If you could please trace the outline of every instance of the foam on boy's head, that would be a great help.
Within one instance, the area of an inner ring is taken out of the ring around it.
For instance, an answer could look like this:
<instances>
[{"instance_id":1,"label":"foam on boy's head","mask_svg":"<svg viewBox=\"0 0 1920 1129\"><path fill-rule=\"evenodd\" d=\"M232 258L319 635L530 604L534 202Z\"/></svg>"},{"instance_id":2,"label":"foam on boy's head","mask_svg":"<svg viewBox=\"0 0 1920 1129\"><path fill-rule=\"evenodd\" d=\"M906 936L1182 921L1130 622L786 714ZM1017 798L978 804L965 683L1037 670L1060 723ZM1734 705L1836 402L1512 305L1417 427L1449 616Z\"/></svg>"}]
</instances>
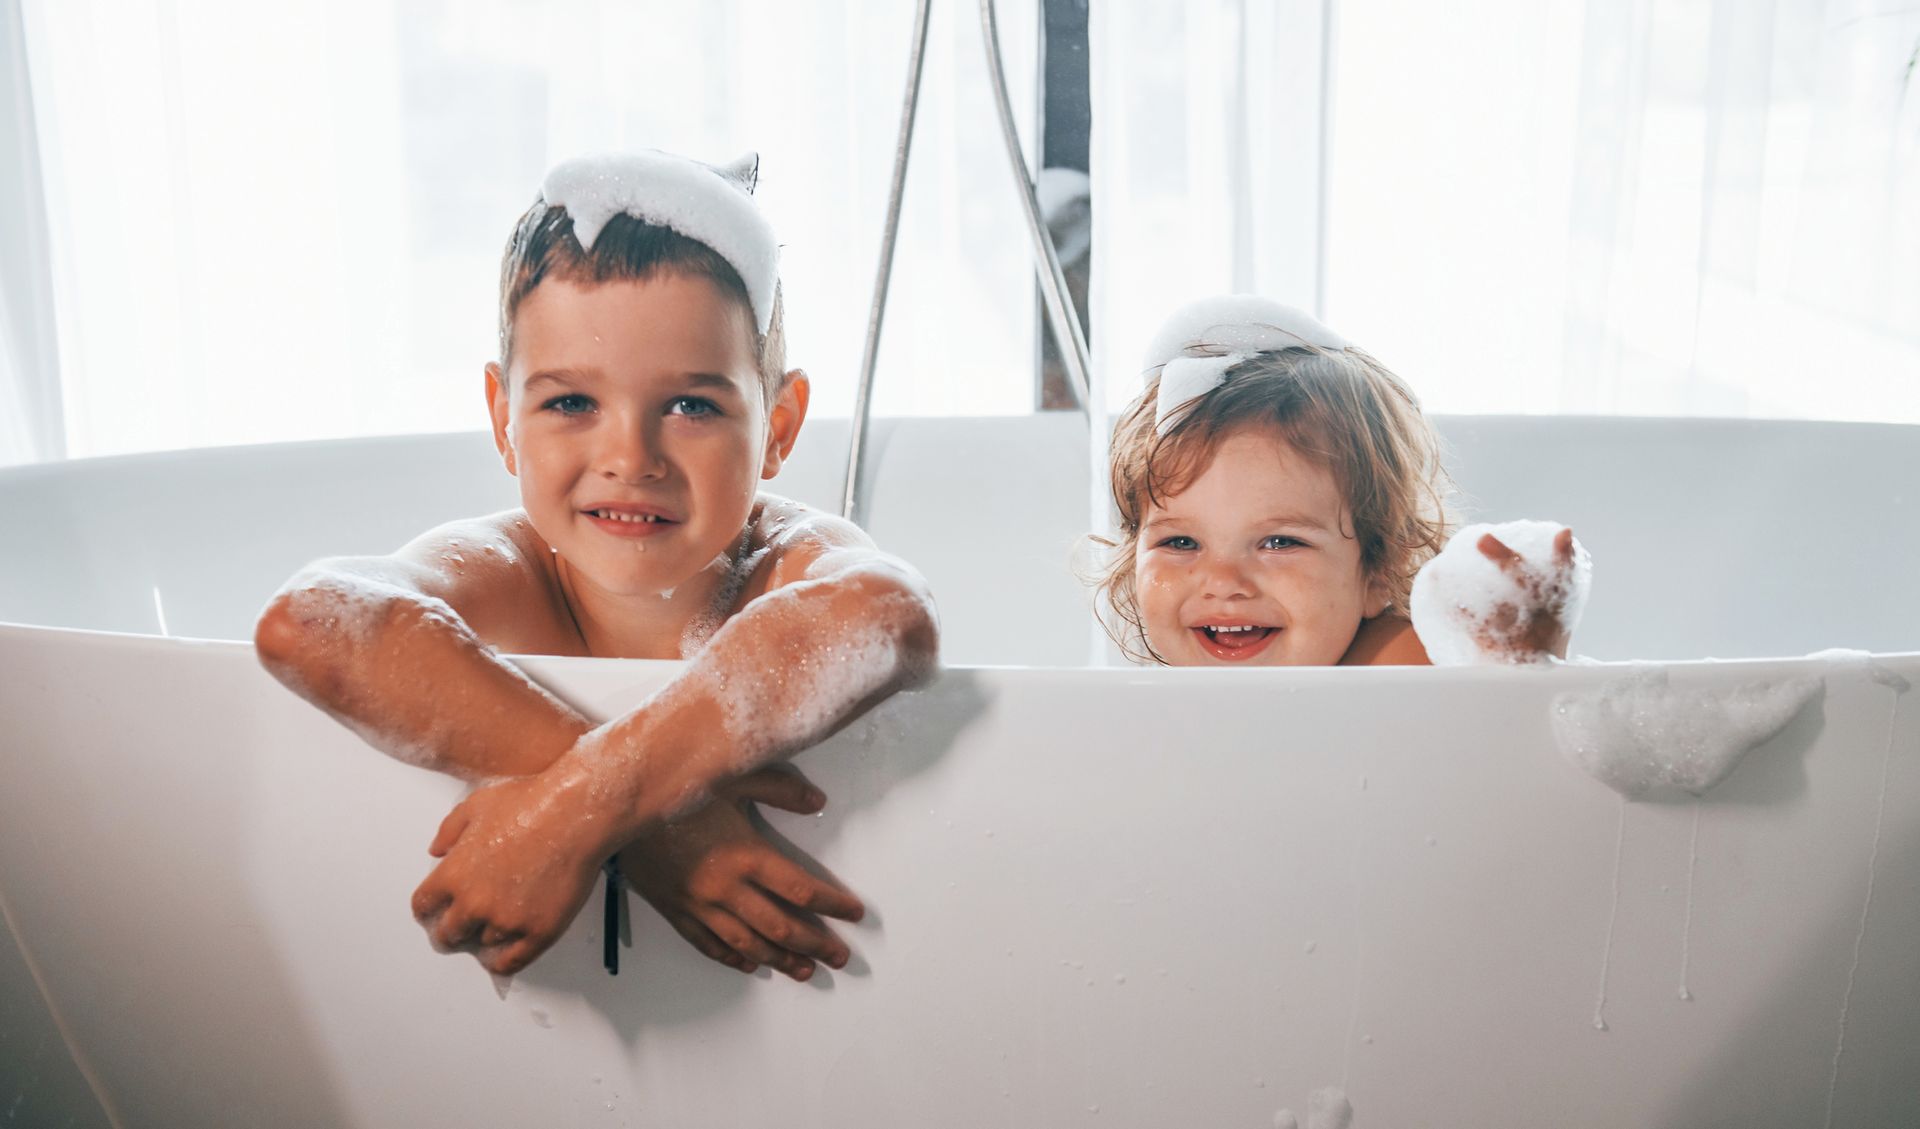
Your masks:
<instances>
[{"instance_id":1,"label":"foam on boy's head","mask_svg":"<svg viewBox=\"0 0 1920 1129\"><path fill-rule=\"evenodd\" d=\"M768 333L772 320L778 281L778 247L772 229L749 195L757 182L757 158L748 157L722 169L674 155L652 151L574 158L554 166L541 186L541 199L549 206L564 207L573 222L573 234L583 250L590 253L607 221L622 213L665 228L709 247L728 262L745 285L759 334Z\"/></svg>"}]
</instances>

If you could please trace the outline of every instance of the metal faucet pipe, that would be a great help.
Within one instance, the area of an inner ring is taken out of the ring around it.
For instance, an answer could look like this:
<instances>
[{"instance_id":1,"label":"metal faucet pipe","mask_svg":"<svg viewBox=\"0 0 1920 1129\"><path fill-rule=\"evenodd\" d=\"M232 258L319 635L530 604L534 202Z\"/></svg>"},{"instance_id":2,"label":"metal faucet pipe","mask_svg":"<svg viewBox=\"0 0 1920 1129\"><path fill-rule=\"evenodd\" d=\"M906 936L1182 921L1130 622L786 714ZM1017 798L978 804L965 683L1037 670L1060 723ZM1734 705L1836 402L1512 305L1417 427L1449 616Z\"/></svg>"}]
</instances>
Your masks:
<instances>
[{"instance_id":1,"label":"metal faucet pipe","mask_svg":"<svg viewBox=\"0 0 1920 1129\"><path fill-rule=\"evenodd\" d=\"M1073 310L1066 282L1051 239L1042 219L1031 176L1021 146L1010 103L998 41L994 0L980 0L980 12L989 74L1010 163L1033 248L1034 264L1044 303L1067 370L1089 419L1093 419L1089 351L1077 313Z\"/></svg>"},{"instance_id":2,"label":"metal faucet pipe","mask_svg":"<svg viewBox=\"0 0 1920 1129\"><path fill-rule=\"evenodd\" d=\"M922 73L926 50L931 0L918 0L913 31L913 44L891 178L888 205L857 390L843 493L842 516L857 524L860 520L860 476L865 450L877 356L889 287Z\"/></svg>"}]
</instances>

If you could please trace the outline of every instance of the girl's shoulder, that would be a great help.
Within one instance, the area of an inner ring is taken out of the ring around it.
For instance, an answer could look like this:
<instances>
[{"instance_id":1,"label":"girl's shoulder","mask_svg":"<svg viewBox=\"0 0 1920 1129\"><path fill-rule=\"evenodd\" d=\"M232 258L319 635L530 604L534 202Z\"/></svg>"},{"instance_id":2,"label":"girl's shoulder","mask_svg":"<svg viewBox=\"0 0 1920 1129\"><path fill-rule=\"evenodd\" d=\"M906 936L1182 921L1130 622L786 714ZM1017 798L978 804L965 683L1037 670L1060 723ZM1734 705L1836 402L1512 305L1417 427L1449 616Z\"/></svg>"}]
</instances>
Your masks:
<instances>
[{"instance_id":1,"label":"girl's shoulder","mask_svg":"<svg viewBox=\"0 0 1920 1129\"><path fill-rule=\"evenodd\" d=\"M1338 665L1431 665L1431 661L1417 635L1410 620L1396 612L1389 611L1371 619L1363 620L1354 640Z\"/></svg>"}]
</instances>

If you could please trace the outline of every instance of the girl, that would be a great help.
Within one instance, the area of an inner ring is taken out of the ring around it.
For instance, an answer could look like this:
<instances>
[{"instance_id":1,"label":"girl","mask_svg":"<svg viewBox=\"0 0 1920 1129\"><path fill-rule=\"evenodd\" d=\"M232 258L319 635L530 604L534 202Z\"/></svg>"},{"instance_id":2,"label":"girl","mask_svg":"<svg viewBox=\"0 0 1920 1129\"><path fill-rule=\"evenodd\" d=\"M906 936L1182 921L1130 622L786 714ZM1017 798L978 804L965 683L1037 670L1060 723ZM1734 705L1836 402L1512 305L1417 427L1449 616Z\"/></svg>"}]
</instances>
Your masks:
<instances>
[{"instance_id":1,"label":"girl","mask_svg":"<svg viewBox=\"0 0 1920 1129\"><path fill-rule=\"evenodd\" d=\"M1299 310L1256 297L1232 296L1197 302L1173 314L1148 350L1146 387L1116 426L1110 457L1111 480L1121 531L1098 583L1111 611L1101 619L1129 658L1171 665L1425 665L1430 661L1406 613L1414 576L1445 545L1450 523L1444 500L1451 486L1441 465L1436 438L1407 385L1377 361ZM1505 569L1522 563L1490 534L1478 545L1483 556ZM1515 621L1531 623L1555 614L1546 609L1516 609ZM1540 636L1564 656L1564 633Z\"/></svg>"}]
</instances>

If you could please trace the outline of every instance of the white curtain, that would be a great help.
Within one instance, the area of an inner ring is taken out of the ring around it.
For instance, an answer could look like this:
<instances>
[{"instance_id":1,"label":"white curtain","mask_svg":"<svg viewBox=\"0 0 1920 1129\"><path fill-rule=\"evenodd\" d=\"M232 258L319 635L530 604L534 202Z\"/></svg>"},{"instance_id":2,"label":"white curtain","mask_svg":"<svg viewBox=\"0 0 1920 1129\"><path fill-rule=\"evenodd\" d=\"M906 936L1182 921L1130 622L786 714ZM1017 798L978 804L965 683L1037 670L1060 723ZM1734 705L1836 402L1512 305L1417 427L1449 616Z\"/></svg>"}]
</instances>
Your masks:
<instances>
[{"instance_id":1,"label":"white curtain","mask_svg":"<svg viewBox=\"0 0 1920 1129\"><path fill-rule=\"evenodd\" d=\"M24 0L52 239L67 435L72 454L480 427L480 367L493 356L498 252L551 161L582 152L651 145L717 161L753 148L762 154L761 200L781 238L791 360L814 376L816 414L846 414L858 365L909 46L912 6L895 0L551 0ZM1031 271L985 82L977 17L969 4L938 4L875 403L879 413L982 414L1027 412L1032 401ZM1035 0L1004 0L1000 22L1016 107L1034 105Z\"/></svg>"},{"instance_id":2,"label":"white curtain","mask_svg":"<svg viewBox=\"0 0 1920 1129\"><path fill-rule=\"evenodd\" d=\"M0 466L61 457L65 451L51 293L52 289L39 156L19 0L0 0L0 153L6 173L0 179Z\"/></svg>"},{"instance_id":3,"label":"white curtain","mask_svg":"<svg viewBox=\"0 0 1920 1129\"><path fill-rule=\"evenodd\" d=\"M1920 6L1862 0L1470 0L1444 5L1337 0L1332 23L1327 135L1314 134L1321 104L1295 105L1317 75L1318 6L1263 0L1214 0L1096 18L1096 161L1096 335L1112 357L1105 371L1130 382L1138 343L1170 305L1188 296L1248 287L1312 309L1405 375L1435 411L1730 415L1920 422L1920 73ZM1321 232L1318 286L1304 271Z\"/></svg>"}]
</instances>

